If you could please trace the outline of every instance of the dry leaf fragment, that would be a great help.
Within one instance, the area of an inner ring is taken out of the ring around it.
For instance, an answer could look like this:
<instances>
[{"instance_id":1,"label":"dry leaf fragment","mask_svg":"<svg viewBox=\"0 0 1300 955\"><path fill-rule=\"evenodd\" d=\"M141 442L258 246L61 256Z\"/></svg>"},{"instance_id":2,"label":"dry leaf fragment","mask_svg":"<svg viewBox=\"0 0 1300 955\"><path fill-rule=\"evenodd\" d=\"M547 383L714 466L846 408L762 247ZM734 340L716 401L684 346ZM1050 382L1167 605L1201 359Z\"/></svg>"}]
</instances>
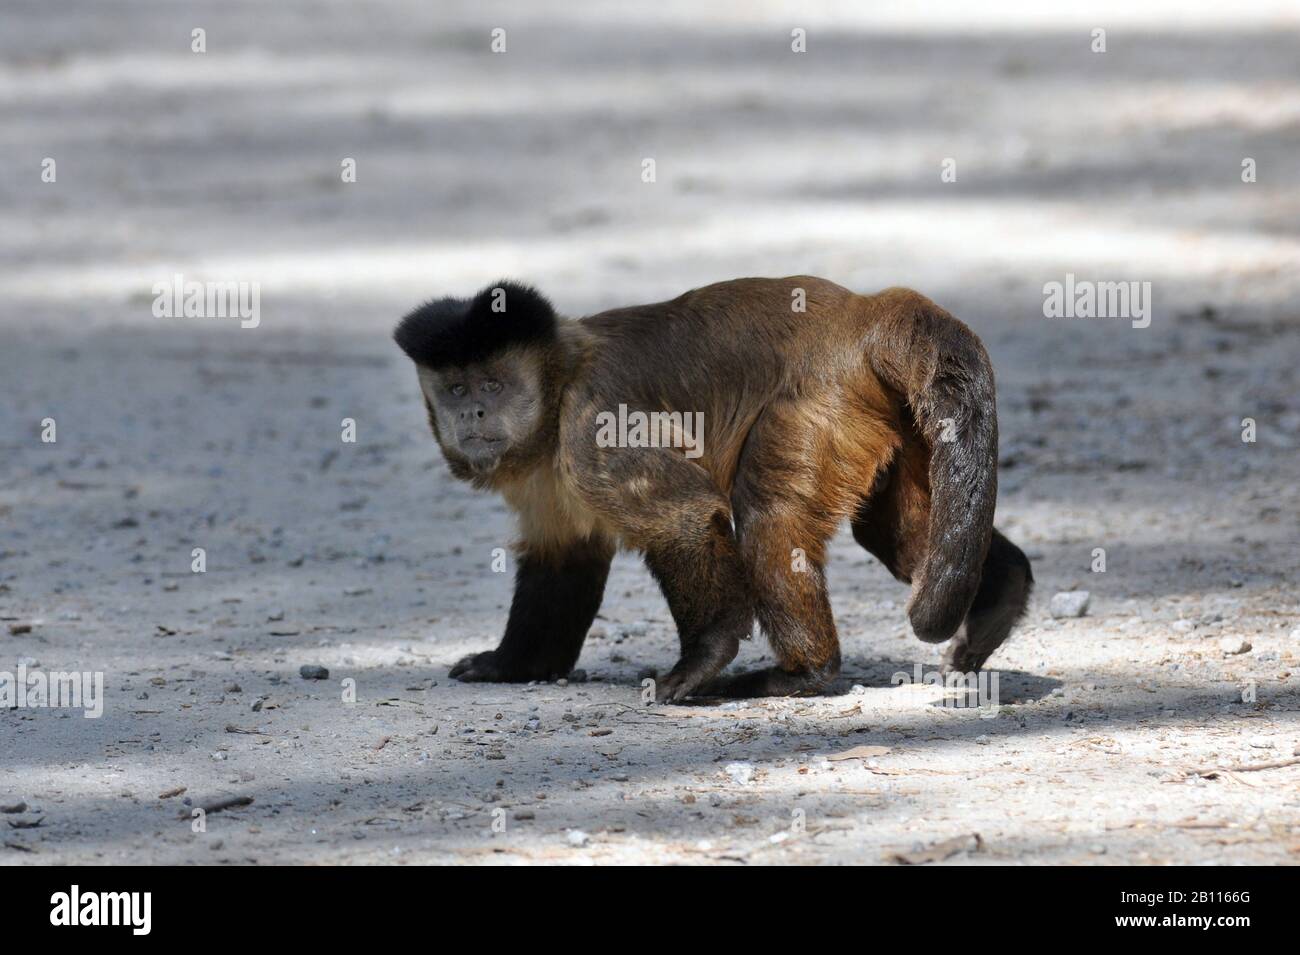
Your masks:
<instances>
[{"instance_id":1,"label":"dry leaf fragment","mask_svg":"<svg viewBox=\"0 0 1300 955\"><path fill-rule=\"evenodd\" d=\"M954 855L964 852L980 852L983 848L983 841L977 832L942 841L920 851L892 853L887 859L901 864L916 865L942 861Z\"/></svg>"},{"instance_id":2,"label":"dry leaf fragment","mask_svg":"<svg viewBox=\"0 0 1300 955\"><path fill-rule=\"evenodd\" d=\"M869 759L885 755L891 752L891 747L876 745L861 745L839 753L829 755L825 757L830 761L838 761L854 759Z\"/></svg>"}]
</instances>

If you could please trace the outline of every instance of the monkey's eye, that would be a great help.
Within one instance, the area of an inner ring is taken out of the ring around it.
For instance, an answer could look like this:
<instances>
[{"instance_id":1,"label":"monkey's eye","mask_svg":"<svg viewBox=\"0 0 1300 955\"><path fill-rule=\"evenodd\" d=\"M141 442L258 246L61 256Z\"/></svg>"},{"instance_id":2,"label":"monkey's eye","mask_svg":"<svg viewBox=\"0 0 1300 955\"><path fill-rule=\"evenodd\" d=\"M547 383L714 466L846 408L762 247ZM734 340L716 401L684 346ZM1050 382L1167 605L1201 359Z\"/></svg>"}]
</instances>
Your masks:
<instances>
[{"instance_id":1,"label":"monkey's eye","mask_svg":"<svg viewBox=\"0 0 1300 955\"><path fill-rule=\"evenodd\" d=\"M482 386L483 390L490 393L495 393L500 391L502 386L501 383L495 380L486 380Z\"/></svg>"},{"instance_id":2,"label":"monkey's eye","mask_svg":"<svg viewBox=\"0 0 1300 955\"><path fill-rule=\"evenodd\" d=\"M451 384L447 389L451 394L457 397L461 397L465 395L467 390L463 384Z\"/></svg>"}]
</instances>

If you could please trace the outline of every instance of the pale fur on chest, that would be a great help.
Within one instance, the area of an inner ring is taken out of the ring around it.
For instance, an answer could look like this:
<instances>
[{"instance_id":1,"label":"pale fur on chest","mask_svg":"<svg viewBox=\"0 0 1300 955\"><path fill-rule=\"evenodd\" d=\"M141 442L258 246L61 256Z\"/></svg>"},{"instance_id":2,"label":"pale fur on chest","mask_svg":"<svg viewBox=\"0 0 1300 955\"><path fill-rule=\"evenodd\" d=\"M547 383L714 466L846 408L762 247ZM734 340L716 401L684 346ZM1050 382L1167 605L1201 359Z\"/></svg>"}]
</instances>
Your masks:
<instances>
[{"instance_id":1,"label":"pale fur on chest","mask_svg":"<svg viewBox=\"0 0 1300 955\"><path fill-rule=\"evenodd\" d=\"M576 541L595 536L615 537L610 527L586 505L555 467L536 467L520 480L500 489L507 503L518 516L522 544L529 549L547 550L564 547Z\"/></svg>"}]
</instances>

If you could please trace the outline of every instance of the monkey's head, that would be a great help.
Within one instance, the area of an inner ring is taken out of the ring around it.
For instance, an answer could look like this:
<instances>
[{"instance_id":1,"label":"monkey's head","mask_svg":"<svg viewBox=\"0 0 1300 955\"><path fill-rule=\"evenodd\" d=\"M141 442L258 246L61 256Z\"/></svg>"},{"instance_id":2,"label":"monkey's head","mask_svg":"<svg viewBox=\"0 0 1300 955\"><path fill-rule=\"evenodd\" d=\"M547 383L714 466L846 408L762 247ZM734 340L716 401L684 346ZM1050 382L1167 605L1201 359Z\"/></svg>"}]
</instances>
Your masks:
<instances>
[{"instance_id":1,"label":"monkey's head","mask_svg":"<svg viewBox=\"0 0 1300 955\"><path fill-rule=\"evenodd\" d=\"M548 300L532 288L514 282L498 282L469 299L444 298L419 307L401 320L394 333L395 341L415 363L432 430L455 477L486 482L500 467L525 460L543 447L554 424L550 363L557 339L557 317Z\"/></svg>"}]
</instances>

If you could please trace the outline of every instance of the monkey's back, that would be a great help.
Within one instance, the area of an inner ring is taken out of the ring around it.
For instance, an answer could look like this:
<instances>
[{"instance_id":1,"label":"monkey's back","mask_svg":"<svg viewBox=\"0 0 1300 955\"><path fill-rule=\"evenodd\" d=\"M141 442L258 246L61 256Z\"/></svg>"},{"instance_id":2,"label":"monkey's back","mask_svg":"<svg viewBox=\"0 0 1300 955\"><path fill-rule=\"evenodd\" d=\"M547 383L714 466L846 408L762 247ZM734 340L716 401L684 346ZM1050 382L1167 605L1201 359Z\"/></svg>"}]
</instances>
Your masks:
<instances>
[{"instance_id":1,"label":"monkey's back","mask_svg":"<svg viewBox=\"0 0 1300 955\"><path fill-rule=\"evenodd\" d=\"M829 281L809 276L778 278L741 278L695 289L669 301L602 312L580 321L591 337L593 372L586 380L602 382L602 393L585 396L603 409L614 410L621 404L632 410L704 413L705 453L700 463L728 486L745 440L763 410L782 403L798 401L801 407L855 419L893 417L896 397L883 390L864 357L872 320L871 300Z\"/></svg>"}]
</instances>

